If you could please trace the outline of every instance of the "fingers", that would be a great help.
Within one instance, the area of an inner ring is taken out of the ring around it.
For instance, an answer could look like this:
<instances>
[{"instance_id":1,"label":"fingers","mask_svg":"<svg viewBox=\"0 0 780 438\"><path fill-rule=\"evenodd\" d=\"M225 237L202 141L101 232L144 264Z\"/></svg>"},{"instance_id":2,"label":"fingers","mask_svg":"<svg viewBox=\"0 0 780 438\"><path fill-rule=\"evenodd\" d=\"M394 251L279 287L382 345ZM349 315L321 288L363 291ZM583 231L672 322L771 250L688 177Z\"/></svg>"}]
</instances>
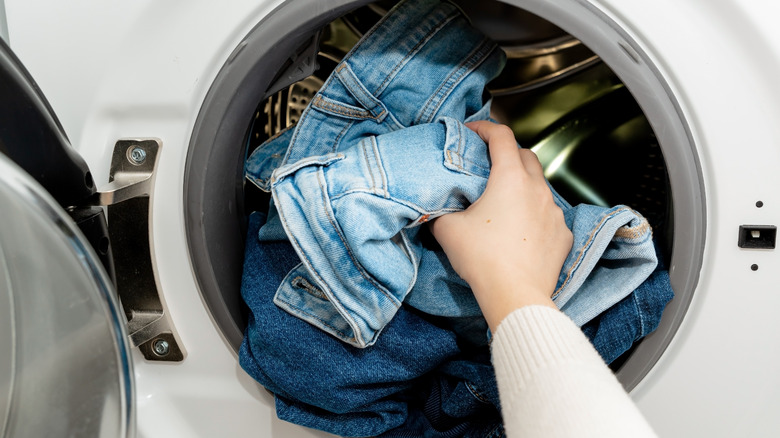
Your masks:
<instances>
[{"instance_id":1,"label":"fingers","mask_svg":"<svg viewBox=\"0 0 780 438\"><path fill-rule=\"evenodd\" d=\"M523 164L517 152L517 145L512 131L506 126L484 121L467 123L466 126L476 132L489 146L489 152L491 160L493 166L516 165Z\"/></svg>"},{"instance_id":2,"label":"fingers","mask_svg":"<svg viewBox=\"0 0 780 438\"><path fill-rule=\"evenodd\" d=\"M487 121L466 122L466 126L476 132L489 146L489 152L493 168L498 169L506 167L522 166L534 178L543 177L543 170L537 156L531 150L518 148L514 135L509 127Z\"/></svg>"},{"instance_id":3,"label":"fingers","mask_svg":"<svg viewBox=\"0 0 780 438\"><path fill-rule=\"evenodd\" d=\"M537 156L534 152L529 149L518 149L521 159L526 170L532 177L537 178L544 178L544 173L543 168Z\"/></svg>"}]
</instances>

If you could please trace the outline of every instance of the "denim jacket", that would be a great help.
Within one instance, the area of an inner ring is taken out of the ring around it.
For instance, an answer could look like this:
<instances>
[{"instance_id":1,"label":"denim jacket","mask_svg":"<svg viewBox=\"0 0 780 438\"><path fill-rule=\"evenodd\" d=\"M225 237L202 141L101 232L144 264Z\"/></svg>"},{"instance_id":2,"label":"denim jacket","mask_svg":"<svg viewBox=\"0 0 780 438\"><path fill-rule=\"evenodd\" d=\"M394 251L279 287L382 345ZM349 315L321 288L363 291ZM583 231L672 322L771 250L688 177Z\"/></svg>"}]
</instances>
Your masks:
<instances>
[{"instance_id":1,"label":"denim jacket","mask_svg":"<svg viewBox=\"0 0 780 438\"><path fill-rule=\"evenodd\" d=\"M354 346L371 346L408 296L411 304L423 311L442 316L479 316L479 309L473 296L443 256L427 249L420 243L420 225L446 213L462 210L476 200L484 190L490 167L486 144L462 122L489 118L490 107L482 100L486 83L500 72L505 60L502 50L471 26L455 5L435 0L401 2L348 53L305 110L295 128L286 131L262 145L246 161L247 180L272 193L274 208L261 235L280 237L282 228L302 261L281 283L274 300L279 307ZM573 208L553 190L555 201L561 207L574 237L574 247L565 261L553 299L580 326L630 294L652 272L657 262L647 221L625 205L610 208L582 205ZM443 288L437 285L450 283L457 287Z\"/></svg>"}]
</instances>

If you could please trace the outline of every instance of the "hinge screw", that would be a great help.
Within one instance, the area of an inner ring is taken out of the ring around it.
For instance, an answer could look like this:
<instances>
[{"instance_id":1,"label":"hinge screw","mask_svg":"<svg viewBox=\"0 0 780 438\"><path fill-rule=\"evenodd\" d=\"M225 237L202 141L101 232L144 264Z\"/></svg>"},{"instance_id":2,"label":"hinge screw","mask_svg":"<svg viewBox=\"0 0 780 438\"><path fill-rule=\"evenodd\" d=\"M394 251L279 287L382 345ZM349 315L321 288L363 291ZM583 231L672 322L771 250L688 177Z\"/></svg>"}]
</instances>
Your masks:
<instances>
[{"instance_id":1,"label":"hinge screw","mask_svg":"<svg viewBox=\"0 0 780 438\"><path fill-rule=\"evenodd\" d=\"M133 146L130 150L128 154L129 159L133 164L140 165L145 161L146 157L146 151L142 148L138 146Z\"/></svg>"},{"instance_id":2,"label":"hinge screw","mask_svg":"<svg viewBox=\"0 0 780 438\"><path fill-rule=\"evenodd\" d=\"M153 344L153 349L155 354L159 356L166 356L170 351L170 345L166 340L162 339L157 339Z\"/></svg>"}]
</instances>

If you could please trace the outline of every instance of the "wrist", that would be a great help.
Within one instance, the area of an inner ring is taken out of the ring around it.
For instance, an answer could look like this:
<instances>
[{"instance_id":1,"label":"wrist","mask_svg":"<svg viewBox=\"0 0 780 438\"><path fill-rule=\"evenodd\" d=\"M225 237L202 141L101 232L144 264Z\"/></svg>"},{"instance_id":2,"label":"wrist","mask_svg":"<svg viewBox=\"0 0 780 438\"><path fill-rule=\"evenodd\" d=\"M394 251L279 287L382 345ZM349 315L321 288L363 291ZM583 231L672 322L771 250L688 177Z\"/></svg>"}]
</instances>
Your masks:
<instances>
[{"instance_id":1,"label":"wrist","mask_svg":"<svg viewBox=\"0 0 780 438\"><path fill-rule=\"evenodd\" d=\"M512 282L512 284L490 285L479 285L472 288L478 303L491 330L495 332L503 319L515 310L532 305L540 305L558 309L550 297L552 292L545 289L530 287L520 282Z\"/></svg>"}]
</instances>

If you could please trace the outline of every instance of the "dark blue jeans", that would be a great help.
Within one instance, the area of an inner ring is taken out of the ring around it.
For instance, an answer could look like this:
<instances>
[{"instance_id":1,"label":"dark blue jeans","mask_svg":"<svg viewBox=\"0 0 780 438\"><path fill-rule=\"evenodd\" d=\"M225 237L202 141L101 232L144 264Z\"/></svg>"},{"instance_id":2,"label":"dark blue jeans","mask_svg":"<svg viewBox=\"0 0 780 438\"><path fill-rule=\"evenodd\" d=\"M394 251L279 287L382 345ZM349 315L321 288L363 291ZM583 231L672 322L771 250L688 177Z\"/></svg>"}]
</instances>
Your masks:
<instances>
[{"instance_id":1,"label":"dark blue jeans","mask_svg":"<svg viewBox=\"0 0 780 438\"><path fill-rule=\"evenodd\" d=\"M582 326L582 330L589 339L606 363L611 363L632 348L635 343L654 331L660 322L663 310L667 304L674 296L668 273L663 263L663 257L656 244L657 257L659 262L653 273L636 289L628 296L613 306L597 318Z\"/></svg>"},{"instance_id":2,"label":"dark blue jeans","mask_svg":"<svg viewBox=\"0 0 780 438\"><path fill-rule=\"evenodd\" d=\"M242 296L250 311L248 327L239 354L240 363L247 373L276 395L276 410L280 419L343 436L375 436L393 429L411 436L487 436L488 432L500 428L497 392L487 346L469 346L465 349L443 320L438 322L403 305L374 346L362 349L348 345L277 307L272 300L279 284L292 268L300 262L289 241L259 242L257 234L264 217L256 212L250 218L243 276ZM446 435L454 429L456 435Z\"/></svg>"},{"instance_id":3,"label":"dark blue jeans","mask_svg":"<svg viewBox=\"0 0 780 438\"><path fill-rule=\"evenodd\" d=\"M283 420L343 436L424 437L464 437L485 438L502 436L499 398L488 347L456 335L464 326L448 318L434 317L404 306L388 325L375 345L364 349L350 346L280 309L272 301L279 283L300 260L288 241L260 242L257 236L265 217L257 212L250 216L241 294L249 309L249 321L239 355L240 362L245 371L275 395L277 416ZM656 328L665 304L673 297L666 272L659 269L633 293L582 328L608 363L625 352L639 339Z\"/></svg>"}]
</instances>

